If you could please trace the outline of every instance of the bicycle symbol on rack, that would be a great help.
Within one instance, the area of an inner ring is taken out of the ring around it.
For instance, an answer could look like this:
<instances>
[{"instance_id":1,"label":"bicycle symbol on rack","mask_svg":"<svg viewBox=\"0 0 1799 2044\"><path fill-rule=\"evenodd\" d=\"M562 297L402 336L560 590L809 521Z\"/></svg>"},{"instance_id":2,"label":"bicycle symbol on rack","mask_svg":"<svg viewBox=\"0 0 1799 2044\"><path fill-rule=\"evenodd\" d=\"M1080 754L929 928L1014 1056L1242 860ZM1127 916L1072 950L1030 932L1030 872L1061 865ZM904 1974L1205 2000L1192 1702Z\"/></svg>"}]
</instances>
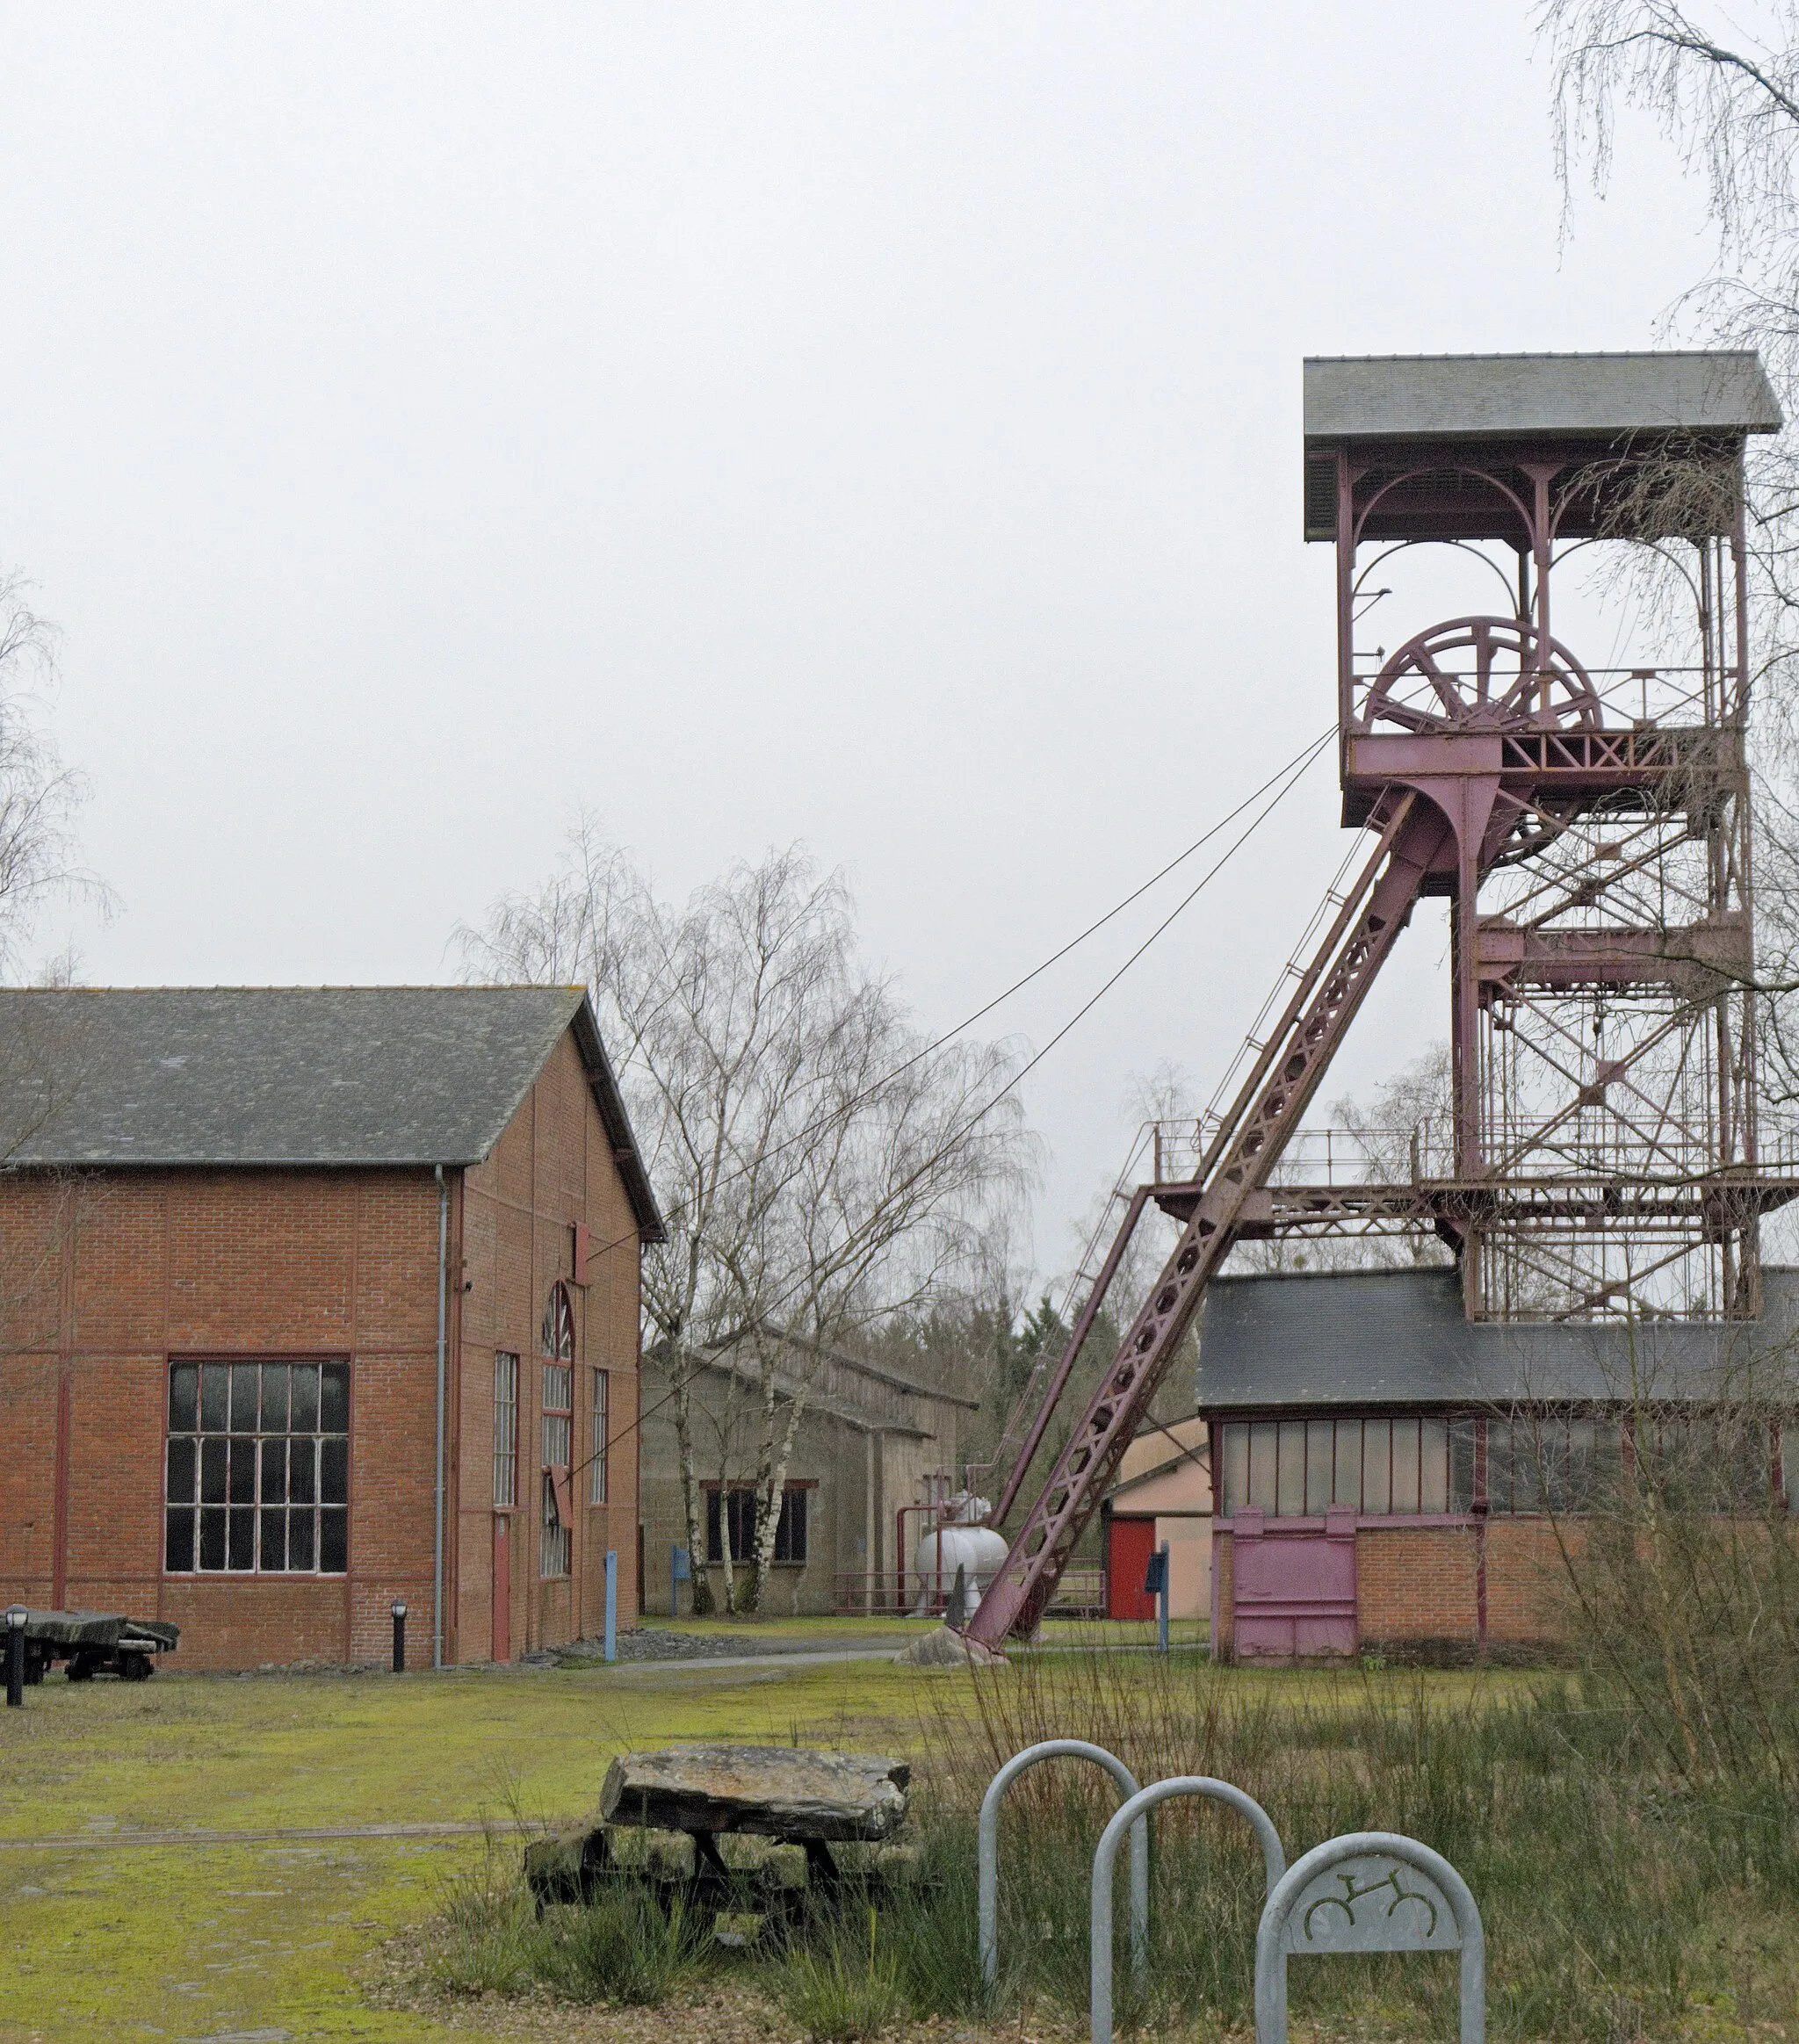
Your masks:
<instances>
[{"instance_id":1,"label":"bicycle symbol on rack","mask_svg":"<svg viewBox=\"0 0 1799 2044\"><path fill-rule=\"evenodd\" d=\"M1344 1892L1341 1896L1327 1894L1311 1902L1303 1915L1300 1937L1306 1945L1322 1940L1313 1924L1323 1910L1340 1910L1343 1920L1340 1927L1329 1920L1322 1937L1339 1943L1359 1928L1355 1905L1364 1899L1391 1889L1392 1898L1383 1913L1395 1931L1403 1926L1391 1922L1405 1903L1418 1903L1428 1915L1420 1927L1414 1919L1405 1927L1413 1932L1417 1942L1427 1945L1433 1940L1439 1920L1437 1901L1428 1893L1405 1889L1400 1882L1401 1868L1391 1864L1383 1878L1368 1880L1358 1888L1354 1868L1337 1874ZM1333 1939L1329 1935L1333 1929L1340 1933Z\"/></svg>"}]
</instances>

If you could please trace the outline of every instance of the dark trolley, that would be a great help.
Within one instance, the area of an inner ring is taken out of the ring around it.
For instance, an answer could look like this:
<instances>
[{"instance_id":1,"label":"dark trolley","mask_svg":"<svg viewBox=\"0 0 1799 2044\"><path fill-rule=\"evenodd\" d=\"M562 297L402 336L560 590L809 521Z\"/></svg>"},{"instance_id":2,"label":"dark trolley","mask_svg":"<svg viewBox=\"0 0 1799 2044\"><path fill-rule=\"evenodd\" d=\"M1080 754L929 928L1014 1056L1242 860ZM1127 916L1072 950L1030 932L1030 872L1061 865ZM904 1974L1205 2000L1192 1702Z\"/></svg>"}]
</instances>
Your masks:
<instances>
[{"instance_id":1,"label":"dark trolley","mask_svg":"<svg viewBox=\"0 0 1799 2044\"><path fill-rule=\"evenodd\" d=\"M77 1683L105 1672L126 1680L146 1680L154 1671L155 1654L177 1649L179 1627L168 1621L135 1620L119 1614L31 1610L25 1627L25 1681L29 1685L40 1683L45 1673L59 1662L66 1663L68 1680Z\"/></svg>"}]
</instances>

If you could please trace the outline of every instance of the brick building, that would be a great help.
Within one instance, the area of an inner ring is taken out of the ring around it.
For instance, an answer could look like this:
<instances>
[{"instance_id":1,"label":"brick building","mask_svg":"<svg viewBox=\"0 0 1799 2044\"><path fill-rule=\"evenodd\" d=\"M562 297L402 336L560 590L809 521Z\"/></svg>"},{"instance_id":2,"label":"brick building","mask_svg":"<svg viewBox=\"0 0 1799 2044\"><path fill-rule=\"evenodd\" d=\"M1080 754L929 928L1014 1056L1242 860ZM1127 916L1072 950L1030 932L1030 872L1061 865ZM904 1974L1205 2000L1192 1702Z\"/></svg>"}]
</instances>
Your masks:
<instances>
[{"instance_id":1,"label":"brick building","mask_svg":"<svg viewBox=\"0 0 1799 2044\"><path fill-rule=\"evenodd\" d=\"M1211 1583L1211 1630L1220 1658L1282 1659L1374 1650L1438 1660L1539 1650L1562 1631L1565 1577L1557 1537L1579 1541L1582 1508L1602 1497L1639 1425L1696 1430L1749 1381L1776 1405L1799 1338L1799 1269L1764 1269L1765 1318L1757 1322L1470 1323L1454 1269L1266 1275L1216 1280L1203 1306L1198 1379L1217 1490ZM1743 1503L1758 1512L1773 1498L1799 1510L1799 1455L1782 1455L1781 1425L1761 1428L1738 1478Z\"/></svg>"},{"instance_id":2,"label":"brick building","mask_svg":"<svg viewBox=\"0 0 1799 2044\"><path fill-rule=\"evenodd\" d=\"M844 1353L806 1348L776 1383L783 1407L805 1396L776 1537L775 1579L763 1607L777 1614L909 1609L923 1588L911 1564L928 1506L948 1496L957 1482L960 1433L979 1403ZM754 1478L760 1407L760 1389L749 1360L727 1349L700 1366L692 1381L692 1420L697 1472L705 1494L705 1564L721 1602L724 1555L741 1564L752 1553L755 1528ZM641 1467L645 1538L644 1608L663 1614L680 1602L670 1575L671 1549L686 1547L687 1535L668 1383L654 1352L645 1358L646 1396Z\"/></svg>"},{"instance_id":3,"label":"brick building","mask_svg":"<svg viewBox=\"0 0 1799 2044\"><path fill-rule=\"evenodd\" d=\"M4 992L0 1003L0 1595L37 1606L119 1609L179 1622L181 1666L372 1661L388 1650L391 1600L406 1599L418 1659L436 1643L444 1662L502 1659L598 1628L605 1550L618 1550L621 1617L635 1613L639 1248L661 1225L591 1008L581 989L456 987Z\"/></svg>"}]
</instances>

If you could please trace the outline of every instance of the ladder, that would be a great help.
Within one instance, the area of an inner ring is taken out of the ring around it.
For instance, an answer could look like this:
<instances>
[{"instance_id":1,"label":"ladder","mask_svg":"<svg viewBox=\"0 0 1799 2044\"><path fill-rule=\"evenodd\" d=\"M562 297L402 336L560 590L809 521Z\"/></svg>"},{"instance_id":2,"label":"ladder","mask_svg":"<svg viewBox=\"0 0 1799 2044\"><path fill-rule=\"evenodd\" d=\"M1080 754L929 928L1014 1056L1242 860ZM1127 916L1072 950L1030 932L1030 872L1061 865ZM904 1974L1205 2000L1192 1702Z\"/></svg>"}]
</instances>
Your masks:
<instances>
[{"instance_id":1,"label":"ladder","mask_svg":"<svg viewBox=\"0 0 1799 2044\"><path fill-rule=\"evenodd\" d=\"M1149 1188L1141 1184L1126 1191L1136 1150L1108 1204L1064 1299L1066 1306L1087 1288L1085 1302L1058 1355L1046 1347L1036 1358L995 1452L994 1468L1003 1472L1001 1490L988 1519L992 1526L1001 1526L1015 1499L1147 1203ZM1091 1267L1104 1237L1105 1218L1118 1200L1125 1201L1127 1211L1097 1269Z\"/></svg>"},{"instance_id":2,"label":"ladder","mask_svg":"<svg viewBox=\"0 0 1799 2044\"><path fill-rule=\"evenodd\" d=\"M1391 789L1376 807L1385 824L1373 854L1347 892L1209 1146L1201 1171L1198 1197L1179 1241L1071 1434L966 1629L970 1637L996 1651L1008 1636L1033 1632L1076 1545L1095 1514L1128 1444L1201 1306L1206 1286L1232 1246L1246 1201L1265 1181L1312 1098L1344 1034L1421 893L1428 873L1454 856L1454 834L1442 813L1416 793ZM1057 1388L1065 1382L1102 1294L1097 1283L1057 1370ZM1031 1424L1033 1453L1054 1406L1047 1391ZM1122 1229L1107 1261L1115 1273L1127 1235ZM1030 1461L1015 1463L1006 1505ZM1127 1222L1131 1228L1149 1190L1144 1188Z\"/></svg>"}]
</instances>

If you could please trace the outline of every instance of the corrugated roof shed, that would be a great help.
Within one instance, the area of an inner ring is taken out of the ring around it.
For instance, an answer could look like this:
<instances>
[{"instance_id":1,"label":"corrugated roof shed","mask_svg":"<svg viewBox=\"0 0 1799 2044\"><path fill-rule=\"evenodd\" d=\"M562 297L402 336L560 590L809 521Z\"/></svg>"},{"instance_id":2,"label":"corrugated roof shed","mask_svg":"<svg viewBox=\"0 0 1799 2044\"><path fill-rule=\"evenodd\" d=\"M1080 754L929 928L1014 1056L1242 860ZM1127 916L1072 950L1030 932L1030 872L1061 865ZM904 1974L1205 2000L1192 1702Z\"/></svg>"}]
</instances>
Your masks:
<instances>
[{"instance_id":1,"label":"corrugated roof shed","mask_svg":"<svg viewBox=\"0 0 1799 2044\"><path fill-rule=\"evenodd\" d=\"M0 990L0 1145L12 1165L76 1167L465 1166L486 1159L566 1030L572 1030L642 1230L659 1239L662 1224L589 1001L581 987L433 987Z\"/></svg>"},{"instance_id":2,"label":"corrugated roof shed","mask_svg":"<svg viewBox=\"0 0 1799 2044\"><path fill-rule=\"evenodd\" d=\"M1632 353L1314 358L1304 360L1304 433L1308 451L1362 441L1570 437L1609 439L1645 433L1676 432L1724 437L1779 430L1784 422L1773 390L1755 352L1712 350Z\"/></svg>"},{"instance_id":3,"label":"corrugated roof shed","mask_svg":"<svg viewBox=\"0 0 1799 2044\"><path fill-rule=\"evenodd\" d=\"M1450 1269L1260 1275L1216 1279L1207 1290L1202 1320L1197 1402L1207 1412L1457 1405L1622 1399L1636 1387L1654 1399L1704 1399L1757 1363L1777 1358L1799 1333L1799 1270L1771 1267L1764 1270L1765 1319L1755 1323L1469 1323L1463 1316L1459 1276Z\"/></svg>"}]
</instances>

